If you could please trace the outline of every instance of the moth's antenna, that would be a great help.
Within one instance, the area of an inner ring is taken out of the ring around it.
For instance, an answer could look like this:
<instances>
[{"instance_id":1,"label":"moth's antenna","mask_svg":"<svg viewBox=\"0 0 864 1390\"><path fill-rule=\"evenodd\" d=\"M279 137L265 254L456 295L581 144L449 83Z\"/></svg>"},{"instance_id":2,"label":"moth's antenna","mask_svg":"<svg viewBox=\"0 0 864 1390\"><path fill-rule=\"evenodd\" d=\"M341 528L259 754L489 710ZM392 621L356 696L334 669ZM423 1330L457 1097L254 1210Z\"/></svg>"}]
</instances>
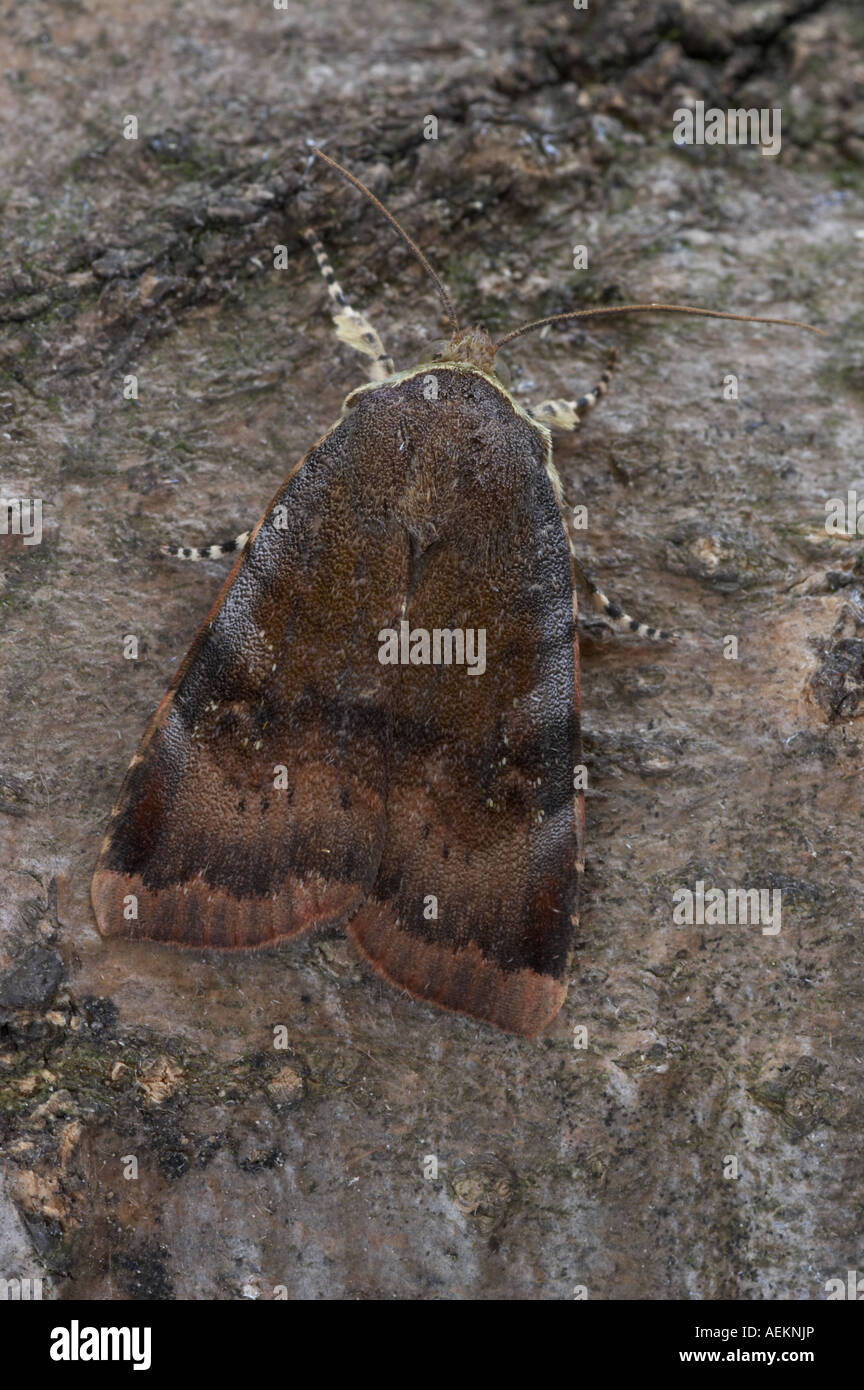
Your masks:
<instances>
[{"instance_id":1,"label":"moth's antenna","mask_svg":"<svg viewBox=\"0 0 864 1390\"><path fill-rule=\"evenodd\" d=\"M431 279L441 300L454 332L458 332L459 325L451 299L443 283L428 261L424 254L395 218L371 191L355 176L335 160L313 145L312 151L330 165L367 197L378 210L391 224L419 261Z\"/></svg>"},{"instance_id":2,"label":"moth's antenna","mask_svg":"<svg viewBox=\"0 0 864 1390\"><path fill-rule=\"evenodd\" d=\"M826 337L825 331L802 322L787 319L735 314L690 306L655 303L643 304L627 304L562 313L528 323L506 335L493 346L495 352L507 343L545 325L563 320L580 319L631 312L653 311L682 313L740 321L787 326L798 328Z\"/></svg>"}]
</instances>

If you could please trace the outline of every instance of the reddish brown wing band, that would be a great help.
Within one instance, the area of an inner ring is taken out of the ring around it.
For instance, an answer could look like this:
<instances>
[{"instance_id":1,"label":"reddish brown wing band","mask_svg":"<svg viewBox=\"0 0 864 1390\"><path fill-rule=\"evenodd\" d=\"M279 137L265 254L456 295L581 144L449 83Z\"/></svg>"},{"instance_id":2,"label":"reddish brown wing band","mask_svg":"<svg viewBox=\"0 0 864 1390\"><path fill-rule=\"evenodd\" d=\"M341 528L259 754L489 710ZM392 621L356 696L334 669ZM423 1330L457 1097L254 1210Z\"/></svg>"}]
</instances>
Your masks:
<instances>
[{"instance_id":1,"label":"reddish brown wing band","mask_svg":"<svg viewBox=\"0 0 864 1390\"><path fill-rule=\"evenodd\" d=\"M355 394L353 408L294 471L255 531L150 725L126 778L94 878L93 898L101 933L198 947L245 948L265 945L313 927L343 921L361 952L382 975L418 997L528 1036L544 1026L563 1003L573 931L582 816L571 786L579 748L571 568L563 521L547 474L545 439L486 378L472 370L436 365L437 397L427 400L429 371ZM378 633L404 619L415 629L485 630L485 672L471 676L466 665L381 665Z\"/></svg>"}]
</instances>

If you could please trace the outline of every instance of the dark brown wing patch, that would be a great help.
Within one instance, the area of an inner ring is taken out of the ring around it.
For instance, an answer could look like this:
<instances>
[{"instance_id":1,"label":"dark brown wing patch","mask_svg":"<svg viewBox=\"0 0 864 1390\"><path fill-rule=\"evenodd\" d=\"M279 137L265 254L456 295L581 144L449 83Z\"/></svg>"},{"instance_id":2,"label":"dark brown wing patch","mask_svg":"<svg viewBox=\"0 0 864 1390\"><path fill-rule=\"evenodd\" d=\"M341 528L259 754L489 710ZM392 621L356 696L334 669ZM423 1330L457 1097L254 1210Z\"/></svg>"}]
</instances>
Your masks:
<instances>
[{"instance_id":1,"label":"dark brown wing patch","mask_svg":"<svg viewBox=\"0 0 864 1390\"><path fill-rule=\"evenodd\" d=\"M386 683L377 656L377 632L398 608L406 582L407 546L393 511L401 486L400 460L380 451L375 464L358 470L357 455L375 459L369 421L351 415L302 460L259 523L150 726L124 783L93 881L92 896L101 933L186 945L239 948L260 946L317 925L342 921L362 900L376 876L384 834L388 724Z\"/></svg>"},{"instance_id":2,"label":"dark brown wing patch","mask_svg":"<svg viewBox=\"0 0 864 1390\"><path fill-rule=\"evenodd\" d=\"M567 538L549 477L543 440L500 393L478 376L447 370L438 373L438 400L426 402L418 378L403 386L408 483L399 518L415 540L414 569L418 573L405 614L413 629L484 629L486 636L486 670L471 676L464 665L391 667L393 732L387 793L387 826L381 864L373 891L350 923L348 933L379 972L419 997L520 1033L534 1034L557 1012L566 992L568 960L574 930L582 807L574 806L573 769L580 759L575 683L573 587ZM440 435L434 427L438 411L447 413Z\"/></svg>"}]
</instances>

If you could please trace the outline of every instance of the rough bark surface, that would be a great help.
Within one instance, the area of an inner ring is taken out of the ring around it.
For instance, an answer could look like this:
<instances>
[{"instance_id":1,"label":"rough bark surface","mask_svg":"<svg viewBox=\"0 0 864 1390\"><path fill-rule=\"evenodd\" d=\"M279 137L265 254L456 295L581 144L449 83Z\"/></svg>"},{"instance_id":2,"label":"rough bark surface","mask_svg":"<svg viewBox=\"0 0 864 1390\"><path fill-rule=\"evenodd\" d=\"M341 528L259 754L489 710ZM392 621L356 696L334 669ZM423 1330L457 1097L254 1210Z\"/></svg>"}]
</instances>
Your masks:
<instances>
[{"instance_id":1,"label":"rough bark surface","mask_svg":"<svg viewBox=\"0 0 864 1390\"><path fill-rule=\"evenodd\" d=\"M5 1154L0 1275L40 1275L56 1298L360 1298L478 1299L635 1298L817 1299L861 1259L862 763L864 568L860 544L825 535L825 500L864 486L864 318L858 298L864 249L864 21L855 0L617 0L594 6L483 0L319 5L32 3L5 14L0 86L3 243L0 259L0 494L45 499L42 544L0 535L0 875L0 1136ZM369 310L401 367L443 331L431 285L373 210L320 165L308 168L307 139L345 160L405 221L471 318L499 333L527 319L590 304L673 300L808 319L831 334L654 317L524 338L507 355L520 399L578 395L592 384L613 341L623 357L609 401L555 452L570 503L588 506L585 563L628 611L682 634L674 646L589 642L582 667L588 771L588 867L582 926L568 1003L546 1035L527 1043L415 1003L371 977L336 932L251 957L206 957L100 940L88 904L88 881L113 799L140 734L219 587L221 568L154 559L160 542L200 543L245 529L362 377L356 356L333 340L321 281L299 229L315 224L355 302ZM712 107L782 108L782 151L672 144L673 111L699 98ZM704 884L782 890L782 928L672 925L672 892ZM139 660L123 659L124 635L138 636ZM588 247L588 270L573 269L575 245ZM138 140L122 138L126 116L138 116ZM273 269L273 246L287 247L287 270Z\"/></svg>"}]
</instances>

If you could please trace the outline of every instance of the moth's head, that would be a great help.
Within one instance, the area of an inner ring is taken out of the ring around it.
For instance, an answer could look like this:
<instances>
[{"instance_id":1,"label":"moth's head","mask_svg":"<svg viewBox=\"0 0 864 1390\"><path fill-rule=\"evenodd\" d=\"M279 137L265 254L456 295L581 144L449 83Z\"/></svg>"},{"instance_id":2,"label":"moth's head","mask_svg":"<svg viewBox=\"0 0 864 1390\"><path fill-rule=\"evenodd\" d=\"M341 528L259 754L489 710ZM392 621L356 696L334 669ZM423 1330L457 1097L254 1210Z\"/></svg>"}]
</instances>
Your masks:
<instances>
[{"instance_id":1,"label":"moth's head","mask_svg":"<svg viewBox=\"0 0 864 1390\"><path fill-rule=\"evenodd\" d=\"M472 328L456 329L445 346L436 356L438 360L466 362L476 366L489 373L494 372L495 347L486 329L479 325Z\"/></svg>"}]
</instances>

